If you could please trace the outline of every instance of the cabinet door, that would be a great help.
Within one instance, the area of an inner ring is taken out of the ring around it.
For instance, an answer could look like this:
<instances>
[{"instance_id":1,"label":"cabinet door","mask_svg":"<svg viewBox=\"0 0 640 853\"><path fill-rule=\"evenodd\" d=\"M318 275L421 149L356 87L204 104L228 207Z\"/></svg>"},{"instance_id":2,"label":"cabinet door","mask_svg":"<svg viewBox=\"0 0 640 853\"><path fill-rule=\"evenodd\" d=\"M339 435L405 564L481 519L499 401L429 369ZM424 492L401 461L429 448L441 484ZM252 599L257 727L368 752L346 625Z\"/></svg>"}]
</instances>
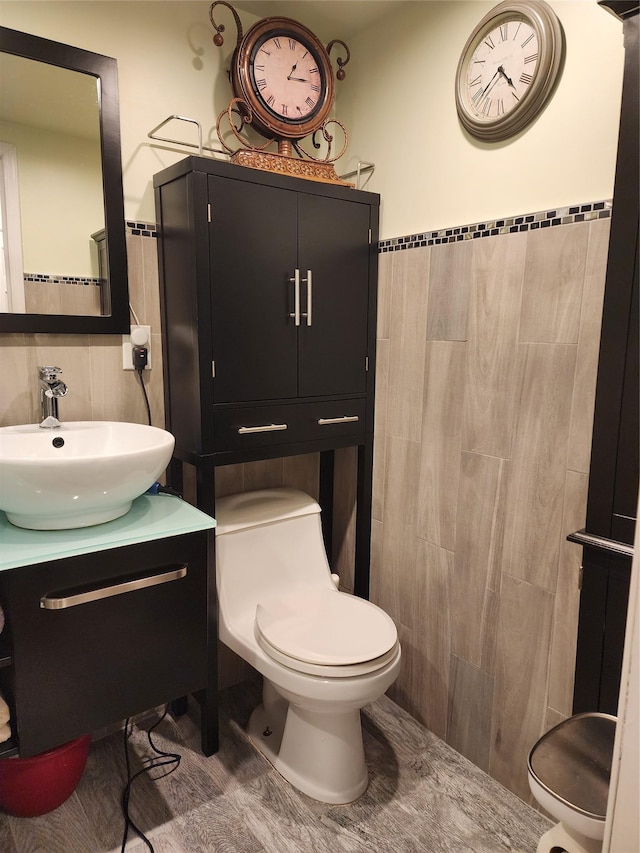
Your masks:
<instances>
[{"instance_id":1,"label":"cabinet door","mask_svg":"<svg viewBox=\"0 0 640 853\"><path fill-rule=\"evenodd\" d=\"M301 287L304 313L311 310L311 318L303 316L298 341L299 370L298 387L300 396L364 393L366 389L366 370L369 284L369 248L370 208L366 204L301 193L298 198L298 262L301 278L305 279L310 269L312 274L311 305L307 305L307 291L304 282Z\"/></svg>"},{"instance_id":2,"label":"cabinet door","mask_svg":"<svg viewBox=\"0 0 640 853\"><path fill-rule=\"evenodd\" d=\"M290 280L297 265L296 247L297 235L297 193L272 187L213 176L209 176L209 196L211 208L210 243L210 265L212 280L212 316L213 356L215 363L214 399L216 403L291 398L297 395L297 329L290 315L293 311L293 286Z\"/></svg>"}]
</instances>

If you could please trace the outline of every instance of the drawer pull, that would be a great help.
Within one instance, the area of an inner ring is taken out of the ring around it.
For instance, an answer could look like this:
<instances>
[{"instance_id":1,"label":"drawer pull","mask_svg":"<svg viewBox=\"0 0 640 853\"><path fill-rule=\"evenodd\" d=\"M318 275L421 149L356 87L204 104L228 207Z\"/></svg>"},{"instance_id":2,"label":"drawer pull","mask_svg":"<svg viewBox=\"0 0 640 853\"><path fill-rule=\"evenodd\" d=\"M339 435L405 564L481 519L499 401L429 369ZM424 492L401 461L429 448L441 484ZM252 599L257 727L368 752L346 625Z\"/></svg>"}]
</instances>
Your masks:
<instances>
[{"instance_id":1,"label":"drawer pull","mask_svg":"<svg viewBox=\"0 0 640 853\"><path fill-rule=\"evenodd\" d=\"M316 422L320 425L327 425L343 423L355 422L359 421L359 416L341 416L343 417L327 418L321 418Z\"/></svg>"},{"instance_id":2,"label":"drawer pull","mask_svg":"<svg viewBox=\"0 0 640 853\"><path fill-rule=\"evenodd\" d=\"M270 424L266 425L251 427L240 427L237 432L242 435L246 434L288 430L288 424Z\"/></svg>"},{"instance_id":3,"label":"drawer pull","mask_svg":"<svg viewBox=\"0 0 640 853\"><path fill-rule=\"evenodd\" d=\"M158 585L184 578L187 574L187 564L179 568L168 571L162 573L91 590L63 597L45 595L40 600L40 607L45 609L56 610L67 608Z\"/></svg>"}]
</instances>

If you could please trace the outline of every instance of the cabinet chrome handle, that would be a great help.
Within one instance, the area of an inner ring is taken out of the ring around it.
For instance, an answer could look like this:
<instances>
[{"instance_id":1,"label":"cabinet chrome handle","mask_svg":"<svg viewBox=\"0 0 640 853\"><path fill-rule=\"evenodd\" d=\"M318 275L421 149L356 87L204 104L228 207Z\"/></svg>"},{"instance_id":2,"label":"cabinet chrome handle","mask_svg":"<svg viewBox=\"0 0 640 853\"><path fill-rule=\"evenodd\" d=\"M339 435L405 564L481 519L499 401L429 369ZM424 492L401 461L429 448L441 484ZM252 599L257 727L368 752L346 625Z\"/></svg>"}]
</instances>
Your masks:
<instances>
[{"instance_id":1,"label":"cabinet chrome handle","mask_svg":"<svg viewBox=\"0 0 640 853\"><path fill-rule=\"evenodd\" d=\"M271 424L267 425L264 425L252 427L240 427L237 432L242 435L244 434L257 433L276 431L280 431L288 429L288 424Z\"/></svg>"},{"instance_id":2,"label":"cabinet chrome handle","mask_svg":"<svg viewBox=\"0 0 640 853\"><path fill-rule=\"evenodd\" d=\"M307 324L310 327L312 324L312 272L309 268L307 271L307 277L302 281L306 281L307 287L307 312L302 316L306 316Z\"/></svg>"},{"instance_id":3,"label":"cabinet chrome handle","mask_svg":"<svg viewBox=\"0 0 640 853\"><path fill-rule=\"evenodd\" d=\"M341 416L343 417L327 418L321 418L316 422L320 425L328 425L342 423L355 422L359 421L359 416Z\"/></svg>"},{"instance_id":4,"label":"cabinet chrome handle","mask_svg":"<svg viewBox=\"0 0 640 853\"><path fill-rule=\"evenodd\" d=\"M289 314L289 317L295 319L295 325L300 326L300 273L299 269L295 269L294 277L289 279L290 282L294 283L294 312Z\"/></svg>"},{"instance_id":5,"label":"cabinet chrome handle","mask_svg":"<svg viewBox=\"0 0 640 853\"><path fill-rule=\"evenodd\" d=\"M184 578L187 574L187 564L178 568L158 574L120 583L67 596L44 595L40 600L40 607L49 610L57 610L71 607L162 584Z\"/></svg>"}]
</instances>

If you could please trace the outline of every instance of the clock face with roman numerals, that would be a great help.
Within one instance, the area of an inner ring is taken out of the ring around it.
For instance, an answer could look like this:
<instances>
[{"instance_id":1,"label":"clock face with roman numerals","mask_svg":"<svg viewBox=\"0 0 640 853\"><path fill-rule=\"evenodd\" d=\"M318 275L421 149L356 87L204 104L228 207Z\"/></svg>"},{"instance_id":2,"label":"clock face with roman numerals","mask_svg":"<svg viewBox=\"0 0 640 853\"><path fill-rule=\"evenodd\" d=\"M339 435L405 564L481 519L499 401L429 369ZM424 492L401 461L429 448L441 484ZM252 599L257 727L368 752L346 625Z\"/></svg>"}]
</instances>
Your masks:
<instances>
[{"instance_id":1,"label":"clock face with roman numerals","mask_svg":"<svg viewBox=\"0 0 640 853\"><path fill-rule=\"evenodd\" d=\"M314 115L322 104L322 97L324 85L323 72L317 56L309 45L289 34L267 35L255 46L251 59L250 74L255 93L276 117L292 122L301 123Z\"/></svg>"},{"instance_id":2,"label":"clock face with roman numerals","mask_svg":"<svg viewBox=\"0 0 640 853\"><path fill-rule=\"evenodd\" d=\"M318 129L329 115L334 97L333 75L327 52L312 32L297 22L284 18L269 18L261 20L248 31L234 57L232 68L232 82L236 95L244 100L252 110L252 125L262 134L269 137L301 138Z\"/></svg>"},{"instance_id":3,"label":"clock face with roman numerals","mask_svg":"<svg viewBox=\"0 0 640 853\"><path fill-rule=\"evenodd\" d=\"M476 27L462 53L456 80L456 102L459 116L463 125L473 136L490 141L504 139L524 129L540 111L551 94L559 73L563 52L562 30L555 14L545 2L505 2L494 8Z\"/></svg>"}]
</instances>

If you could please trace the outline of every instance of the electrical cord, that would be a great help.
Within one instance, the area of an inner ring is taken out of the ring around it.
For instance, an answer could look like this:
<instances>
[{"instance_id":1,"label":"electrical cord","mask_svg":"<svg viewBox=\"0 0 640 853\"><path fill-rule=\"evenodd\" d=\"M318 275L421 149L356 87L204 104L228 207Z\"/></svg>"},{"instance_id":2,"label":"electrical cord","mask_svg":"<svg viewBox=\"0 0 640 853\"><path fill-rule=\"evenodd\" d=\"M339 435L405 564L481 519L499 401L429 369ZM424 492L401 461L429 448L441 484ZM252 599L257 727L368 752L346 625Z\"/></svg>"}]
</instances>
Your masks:
<instances>
[{"instance_id":1,"label":"electrical cord","mask_svg":"<svg viewBox=\"0 0 640 853\"><path fill-rule=\"evenodd\" d=\"M146 408L148 421L148 425L152 425L151 413L149 401L146 389L144 384L143 377L143 373L142 369L136 369L139 379L141 387L143 392Z\"/></svg>"},{"instance_id":2,"label":"electrical cord","mask_svg":"<svg viewBox=\"0 0 640 853\"><path fill-rule=\"evenodd\" d=\"M155 782L176 771L181 761L181 755L177 753L166 752L157 748L152 739L152 733L167 715L169 708L168 704L159 718L147 732L148 742L155 755L144 759L142 768L132 775L129 748L129 739L133 731L133 725L128 717L123 731L124 737L124 749L127 779L122 795L121 804L124 820L124 829L120 853L124 853L130 829L142 840L151 853L154 853L153 845L138 826L134 822L129 813L129 805L132 786L135 780L143 774L159 768L168 768L159 775L151 777Z\"/></svg>"}]
</instances>

